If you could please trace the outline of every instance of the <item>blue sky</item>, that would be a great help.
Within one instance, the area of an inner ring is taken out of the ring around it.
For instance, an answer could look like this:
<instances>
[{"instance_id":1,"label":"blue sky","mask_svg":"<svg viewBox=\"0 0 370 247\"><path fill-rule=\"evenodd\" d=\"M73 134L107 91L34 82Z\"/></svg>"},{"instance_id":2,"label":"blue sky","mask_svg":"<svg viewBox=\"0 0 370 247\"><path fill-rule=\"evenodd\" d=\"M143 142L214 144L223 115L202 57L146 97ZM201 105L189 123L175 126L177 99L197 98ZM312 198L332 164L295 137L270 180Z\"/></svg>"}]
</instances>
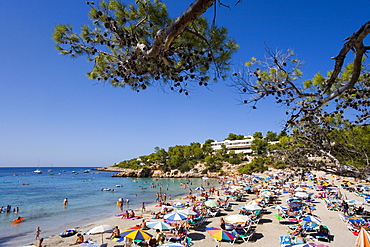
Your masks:
<instances>
[{"instance_id":1,"label":"blue sky","mask_svg":"<svg viewBox=\"0 0 370 247\"><path fill-rule=\"evenodd\" d=\"M200 87L193 90L189 97L154 88L138 93L125 89L115 88L89 79L84 75L92 67L83 57L73 60L58 54L51 38L54 25L61 23L71 23L77 31L80 25L89 23L87 17L88 7L83 0L39 0L35 1L21 0L8 1L0 0L0 166L90 166L105 166L153 152L156 146L163 148L176 145L186 145L192 142L203 142L208 139L222 140L230 133L247 135L259 131L265 133L269 130L280 132L285 115L285 109L268 100L261 102L255 111L238 104L241 97L229 87L230 81L220 82L208 88ZM234 7L235 0L222 0L232 8L217 7L217 24L228 28L230 36L236 39L241 48L233 59L233 66L238 67L253 56L259 58L266 56L265 45L278 50L294 49L300 59L306 61L303 71L305 79L312 77L315 72L325 73L333 68L333 61L329 58L337 55L343 44L343 40L362 26L369 18L370 0L360 0L353 4L343 0L331 1L306 0L300 1L243 1ZM176 17L191 4L191 0L166 0L170 15ZM213 8L204 15L213 18Z\"/></svg>"}]
</instances>

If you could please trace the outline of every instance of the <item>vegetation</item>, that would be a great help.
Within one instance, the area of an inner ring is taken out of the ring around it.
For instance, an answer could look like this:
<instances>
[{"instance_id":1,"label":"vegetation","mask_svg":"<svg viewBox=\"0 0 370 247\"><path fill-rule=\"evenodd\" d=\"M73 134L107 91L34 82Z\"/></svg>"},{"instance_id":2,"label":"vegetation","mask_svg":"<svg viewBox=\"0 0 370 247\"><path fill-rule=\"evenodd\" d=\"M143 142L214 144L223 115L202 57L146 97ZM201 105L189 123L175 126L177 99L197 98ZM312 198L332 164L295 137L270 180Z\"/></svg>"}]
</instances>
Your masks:
<instances>
[{"instance_id":1,"label":"vegetation","mask_svg":"<svg viewBox=\"0 0 370 247\"><path fill-rule=\"evenodd\" d=\"M253 159L253 161L247 164L238 170L239 173L243 173L250 174L254 172L262 172L268 169L269 168L265 165L269 160L270 159L260 157L256 157L258 158Z\"/></svg>"},{"instance_id":2,"label":"vegetation","mask_svg":"<svg viewBox=\"0 0 370 247\"><path fill-rule=\"evenodd\" d=\"M177 145L173 147L170 147L166 150L162 148L156 147L154 153L118 163L115 165L122 168L139 169L145 167L149 167L156 165L164 172L175 169L179 169L182 173L190 170L198 163L204 163L207 169L202 172L218 172L222 173L222 164L227 163L234 165L239 165L246 160L246 155L242 153L236 154L234 150L228 151L224 145L220 150L214 151L210 145L213 140L208 138L202 146L200 143L192 143L189 145ZM263 165L253 163L252 166L253 171L263 171L267 168ZM239 137L236 139L240 139L242 135L237 135L230 133L227 139L231 137L235 139L234 137ZM263 135L260 131L257 135Z\"/></svg>"},{"instance_id":3,"label":"vegetation","mask_svg":"<svg viewBox=\"0 0 370 247\"><path fill-rule=\"evenodd\" d=\"M364 44L370 32L370 20L348 37L338 55L334 57L335 63L333 70L324 74L318 73L309 80L302 81L302 69L303 62L297 59L293 50L285 52L276 52L268 51L269 57L263 61L253 58L246 62L244 68L233 74L234 84L241 93L249 96L242 102L251 105L254 110L260 100L269 97L275 97L276 103L287 107L286 129L290 131L290 136L285 132L278 135L269 132L264 138L261 133L255 133L252 148L259 157L241 169L247 172L264 169L264 163L269 162L277 167L292 166L310 166L337 172L352 172L363 177L369 164L370 79L366 55L370 47ZM188 88L192 83L206 87L210 81L227 78L231 57L238 47L235 41L228 37L226 28L215 26L200 16L217 1L213 0L196 0L176 19L169 18L166 6L158 0L137 0L134 4L126 5L117 0L103 1L97 6L92 2L88 2L92 24L82 26L79 34L73 31L70 25L62 24L55 27L53 38L60 53L71 57L84 56L93 63L93 69L87 74L90 78L109 83L114 86L127 87L137 91L145 90L148 86L160 84L164 88L188 95ZM223 162L237 163L244 158L227 152L226 148L213 152L207 140L204 146L194 142L188 146L175 146L166 150L157 148L155 153L119 163L121 167L137 168L157 164L165 171L176 168L186 172L198 162L205 162L208 171L220 171ZM229 134L227 140L239 140L239 135ZM334 166L328 169L328 162L321 157L329 159ZM273 152L275 156L270 161L265 158ZM280 140L278 144L268 144ZM352 61L345 64L345 59Z\"/></svg>"},{"instance_id":4,"label":"vegetation","mask_svg":"<svg viewBox=\"0 0 370 247\"><path fill-rule=\"evenodd\" d=\"M210 80L215 81L219 78L227 78L231 56L239 48L234 40L228 37L226 28L210 25L206 19L200 16L213 4L214 0L200 0L194 2L182 15L175 19L170 18L167 11L166 5L158 0L138 0L133 4L127 5L117 0L108 0L96 5L92 2L87 2L90 8L89 17L92 23L88 25L83 25L79 34L73 31L72 25L63 24L57 25L54 30L53 38L56 43L56 48L60 53L71 57L86 56L88 61L93 63L93 69L87 74L89 78L104 82L108 82L115 87L128 87L136 91L141 91L154 84L188 95L188 88L191 83L207 86Z\"/></svg>"}]
</instances>

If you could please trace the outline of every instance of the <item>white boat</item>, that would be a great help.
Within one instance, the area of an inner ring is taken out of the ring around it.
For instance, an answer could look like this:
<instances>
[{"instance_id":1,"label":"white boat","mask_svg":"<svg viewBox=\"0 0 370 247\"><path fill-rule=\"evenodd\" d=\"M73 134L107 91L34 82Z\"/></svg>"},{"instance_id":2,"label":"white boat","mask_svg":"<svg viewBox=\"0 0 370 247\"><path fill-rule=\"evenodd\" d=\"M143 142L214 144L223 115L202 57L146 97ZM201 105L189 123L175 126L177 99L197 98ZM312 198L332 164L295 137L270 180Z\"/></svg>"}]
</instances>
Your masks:
<instances>
[{"instance_id":1,"label":"white boat","mask_svg":"<svg viewBox=\"0 0 370 247\"><path fill-rule=\"evenodd\" d=\"M42 171L38 169L34 170L33 172L38 174L42 174Z\"/></svg>"},{"instance_id":2,"label":"white boat","mask_svg":"<svg viewBox=\"0 0 370 247\"><path fill-rule=\"evenodd\" d=\"M88 169L86 170L84 170L83 173L89 173L91 171Z\"/></svg>"},{"instance_id":3,"label":"white boat","mask_svg":"<svg viewBox=\"0 0 370 247\"><path fill-rule=\"evenodd\" d=\"M121 184L117 184L116 187L123 187L123 185Z\"/></svg>"}]
</instances>

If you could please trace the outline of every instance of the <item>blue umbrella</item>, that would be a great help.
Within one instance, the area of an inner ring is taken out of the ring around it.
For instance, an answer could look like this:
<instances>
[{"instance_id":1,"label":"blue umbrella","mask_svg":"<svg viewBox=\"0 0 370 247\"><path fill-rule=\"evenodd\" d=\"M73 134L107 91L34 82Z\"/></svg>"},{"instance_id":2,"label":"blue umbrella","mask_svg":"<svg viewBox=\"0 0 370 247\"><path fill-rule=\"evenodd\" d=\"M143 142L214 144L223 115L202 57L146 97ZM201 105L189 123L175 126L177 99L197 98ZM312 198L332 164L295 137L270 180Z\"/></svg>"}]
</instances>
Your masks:
<instances>
[{"instance_id":1,"label":"blue umbrella","mask_svg":"<svg viewBox=\"0 0 370 247\"><path fill-rule=\"evenodd\" d=\"M185 204L180 202L176 202L172 204L172 207L175 208L180 209L185 208Z\"/></svg>"},{"instance_id":2,"label":"blue umbrella","mask_svg":"<svg viewBox=\"0 0 370 247\"><path fill-rule=\"evenodd\" d=\"M161 221L151 221L147 223L147 227L154 229L158 229L162 231L168 231L174 228L175 227L173 227L168 224Z\"/></svg>"},{"instance_id":3,"label":"blue umbrella","mask_svg":"<svg viewBox=\"0 0 370 247\"><path fill-rule=\"evenodd\" d=\"M187 219L187 215L182 213L175 212L171 212L164 215L164 219L170 221L180 221L185 220Z\"/></svg>"},{"instance_id":4,"label":"blue umbrella","mask_svg":"<svg viewBox=\"0 0 370 247\"><path fill-rule=\"evenodd\" d=\"M204 187L198 187L194 190L205 190Z\"/></svg>"},{"instance_id":5,"label":"blue umbrella","mask_svg":"<svg viewBox=\"0 0 370 247\"><path fill-rule=\"evenodd\" d=\"M288 208L283 206L278 205L274 205L274 206L269 207L273 209L285 210Z\"/></svg>"},{"instance_id":6,"label":"blue umbrella","mask_svg":"<svg viewBox=\"0 0 370 247\"><path fill-rule=\"evenodd\" d=\"M321 223L321 220L318 218L313 216L307 215L309 216L304 216L306 217L302 218L302 221L311 222L313 222L319 224Z\"/></svg>"}]
</instances>

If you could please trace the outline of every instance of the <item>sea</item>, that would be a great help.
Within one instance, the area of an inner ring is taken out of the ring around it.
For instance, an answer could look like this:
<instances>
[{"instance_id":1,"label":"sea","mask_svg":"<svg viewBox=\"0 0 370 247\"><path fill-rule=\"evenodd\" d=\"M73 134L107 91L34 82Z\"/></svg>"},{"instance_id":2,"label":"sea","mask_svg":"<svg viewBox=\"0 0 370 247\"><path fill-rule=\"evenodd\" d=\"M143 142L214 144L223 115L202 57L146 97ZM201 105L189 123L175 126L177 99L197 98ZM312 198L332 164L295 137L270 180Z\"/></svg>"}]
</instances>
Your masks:
<instances>
[{"instance_id":1,"label":"sea","mask_svg":"<svg viewBox=\"0 0 370 247\"><path fill-rule=\"evenodd\" d=\"M0 169L0 183L1 187L0 206L6 207L11 204L11 211L18 207L20 212L0 212L0 247L15 247L35 243L35 231L38 226L42 229L41 236L44 237L57 234L65 230L84 226L112 216L121 213L116 204L119 198L128 199L129 205L124 204L123 211L130 209L140 209L143 202L147 205L153 205L156 201L156 193L166 193L168 198L179 198L188 194L190 187L193 191L198 187L202 186L207 189L212 186L217 186L217 181L212 179L204 180L200 178L137 178L111 177L112 172L100 172L88 167L10 167ZM11 223L17 217L25 217L20 223ZM67 206L62 205L65 198L69 198ZM34 173L36 169L42 170L42 174Z\"/></svg>"}]
</instances>

